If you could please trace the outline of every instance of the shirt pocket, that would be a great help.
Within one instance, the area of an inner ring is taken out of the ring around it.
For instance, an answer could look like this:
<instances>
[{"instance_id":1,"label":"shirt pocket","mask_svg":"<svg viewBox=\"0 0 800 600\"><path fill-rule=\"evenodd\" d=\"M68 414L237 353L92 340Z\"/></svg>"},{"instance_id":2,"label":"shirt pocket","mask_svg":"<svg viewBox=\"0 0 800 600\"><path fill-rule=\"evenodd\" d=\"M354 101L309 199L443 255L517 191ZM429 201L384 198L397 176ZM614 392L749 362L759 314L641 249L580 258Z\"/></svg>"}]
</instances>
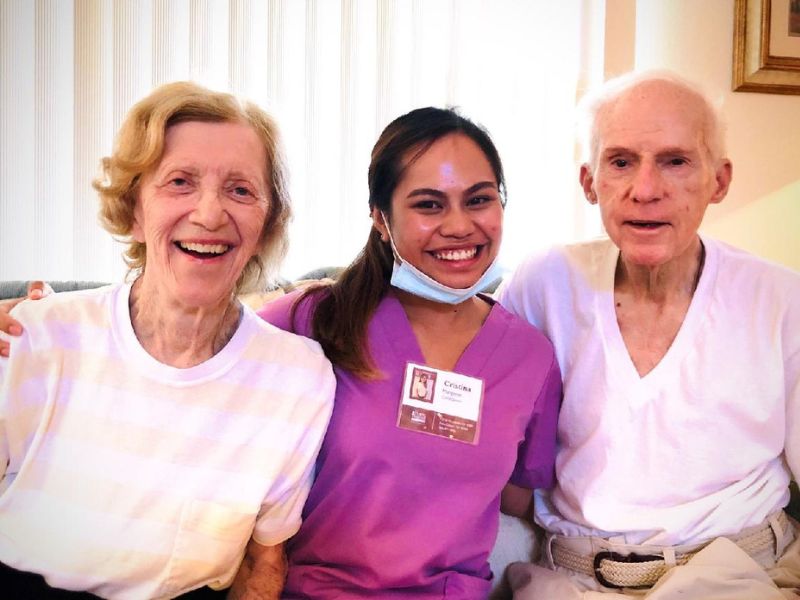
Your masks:
<instances>
[{"instance_id":1,"label":"shirt pocket","mask_svg":"<svg viewBox=\"0 0 800 600\"><path fill-rule=\"evenodd\" d=\"M216 589L228 586L237 572L248 542L251 537L257 514L238 507L201 500L190 500L184 504L172 554L169 561L168 574L162 589L165 596L176 595L204 585L209 585Z\"/></svg>"}]
</instances>

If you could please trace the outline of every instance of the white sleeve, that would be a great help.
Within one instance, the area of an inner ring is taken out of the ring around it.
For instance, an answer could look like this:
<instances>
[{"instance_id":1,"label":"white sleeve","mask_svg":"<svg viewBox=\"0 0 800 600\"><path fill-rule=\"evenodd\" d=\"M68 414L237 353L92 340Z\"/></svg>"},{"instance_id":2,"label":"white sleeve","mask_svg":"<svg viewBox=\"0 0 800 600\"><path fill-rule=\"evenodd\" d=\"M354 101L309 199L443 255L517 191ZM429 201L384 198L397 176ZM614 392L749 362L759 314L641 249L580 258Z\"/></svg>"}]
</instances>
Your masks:
<instances>
[{"instance_id":1,"label":"white sleeve","mask_svg":"<svg viewBox=\"0 0 800 600\"><path fill-rule=\"evenodd\" d=\"M543 329L543 296L549 269L548 264L552 251L545 254L538 254L527 257L518 267L509 278L502 283L496 295L500 304L510 312L521 317L538 328Z\"/></svg>"},{"instance_id":2,"label":"white sleeve","mask_svg":"<svg viewBox=\"0 0 800 600\"><path fill-rule=\"evenodd\" d=\"M316 460L332 412L336 382L330 362L320 356L316 377L312 376L316 384L310 386L301 401L315 402L316 409L305 422L304 433L298 440L294 448L286 448L287 459L282 467L285 478L279 489L274 490L263 504L258 516L252 538L262 545L273 546L287 539L296 533L302 521L302 511L314 477Z\"/></svg>"},{"instance_id":3,"label":"white sleeve","mask_svg":"<svg viewBox=\"0 0 800 600\"><path fill-rule=\"evenodd\" d=\"M8 467L10 454L7 430L7 417L9 392L8 385L8 365L9 359L4 357L0 357L0 481L4 478Z\"/></svg>"},{"instance_id":4,"label":"white sleeve","mask_svg":"<svg viewBox=\"0 0 800 600\"><path fill-rule=\"evenodd\" d=\"M30 362L31 352L31 334L28 327L23 323L24 333L18 337L4 336L10 344L10 356L6 358L0 358L0 480L7 475L13 475L17 467L11 466L11 472L9 469L12 458L12 446L16 447L21 439L30 439L32 431L28 431L29 424L35 428L34 424L27 420L20 422L19 411L15 411L15 407L25 406L22 396L26 390L30 390L29 378L22 368L26 362ZM37 403L29 403L29 410L25 411L28 416L35 417L35 410L31 410ZM19 321L18 306L11 312Z\"/></svg>"},{"instance_id":5,"label":"white sleeve","mask_svg":"<svg viewBox=\"0 0 800 600\"><path fill-rule=\"evenodd\" d=\"M42 345L42 340L47 338L42 314L34 311L39 307L32 303L25 302L16 306L11 313L23 326L23 335L10 338L10 357L0 359L0 479L16 475L30 448L37 438L39 431L53 407L48 392L60 359L47 344Z\"/></svg>"},{"instance_id":6,"label":"white sleeve","mask_svg":"<svg viewBox=\"0 0 800 600\"><path fill-rule=\"evenodd\" d=\"M790 300L790 305L784 324L782 333L784 349L784 370L786 413L786 431L785 454L787 463L795 480L800 480L800 286L795 286L797 293Z\"/></svg>"}]
</instances>

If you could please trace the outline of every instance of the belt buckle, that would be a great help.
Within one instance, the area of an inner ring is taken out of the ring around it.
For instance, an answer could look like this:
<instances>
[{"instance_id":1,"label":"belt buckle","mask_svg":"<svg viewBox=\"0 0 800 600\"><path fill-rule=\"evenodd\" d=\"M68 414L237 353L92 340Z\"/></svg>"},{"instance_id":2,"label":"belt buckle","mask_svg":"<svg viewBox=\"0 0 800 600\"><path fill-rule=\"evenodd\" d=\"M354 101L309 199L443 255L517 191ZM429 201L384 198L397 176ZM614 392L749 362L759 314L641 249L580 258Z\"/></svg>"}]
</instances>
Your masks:
<instances>
[{"instance_id":1,"label":"belt buckle","mask_svg":"<svg viewBox=\"0 0 800 600\"><path fill-rule=\"evenodd\" d=\"M601 550L595 554L593 561L594 576L599 583L605 587L615 589L622 589L626 587L609 582L603 575L601 571L603 560L610 560L623 563L640 563L645 562L660 561L664 562L664 557L660 555L639 554L631 553L627 555L623 555L609 550ZM652 587L648 585L642 586L626 586L631 589Z\"/></svg>"}]
</instances>

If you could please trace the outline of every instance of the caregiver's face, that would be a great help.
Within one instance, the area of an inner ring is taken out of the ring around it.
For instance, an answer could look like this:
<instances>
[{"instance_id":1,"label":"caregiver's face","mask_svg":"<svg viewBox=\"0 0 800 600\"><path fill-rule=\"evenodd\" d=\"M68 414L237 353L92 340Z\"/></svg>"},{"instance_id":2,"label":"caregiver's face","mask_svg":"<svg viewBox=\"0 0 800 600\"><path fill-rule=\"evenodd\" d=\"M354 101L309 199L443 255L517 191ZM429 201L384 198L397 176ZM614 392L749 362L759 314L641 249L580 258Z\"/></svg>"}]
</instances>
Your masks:
<instances>
[{"instance_id":1,"label":"caregiver's face","mask_svg":"<svg viewBox=\"0 0 800 600\"><path fill-rule=\"evenodd\" d=\"M481 276L497 256L502 235L503 208L495 174L485 154L473 140L462 134L449 134L434 142L425 152L410 163L392 195L389 227L397 250L402 258L438 282L453 288L462 289L472 286ZM376 226L383 232L387 229L377 208L373 214ZM413 149L405 161L408 162L417 153Z\"/></svg>"}]
</instances>

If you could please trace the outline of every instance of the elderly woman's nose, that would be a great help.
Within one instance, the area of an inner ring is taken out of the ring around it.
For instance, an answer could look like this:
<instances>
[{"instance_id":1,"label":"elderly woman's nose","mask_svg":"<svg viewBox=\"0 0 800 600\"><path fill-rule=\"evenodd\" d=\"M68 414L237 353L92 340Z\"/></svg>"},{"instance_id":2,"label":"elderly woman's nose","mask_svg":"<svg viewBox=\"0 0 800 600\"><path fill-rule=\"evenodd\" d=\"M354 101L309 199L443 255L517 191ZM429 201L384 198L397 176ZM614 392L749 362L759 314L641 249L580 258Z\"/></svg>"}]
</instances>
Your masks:
<instances>
[{"instance_id":1,"label":"elderly woman's nose","mask_svg":"<svg viewBox=\"0 0 800 600\"><path fill-rule=\"evenodd\" d=\"M215 230L222 226L228 219L228 215L225 208L225 201L224 194L220 190L209 188L204 188L199 191L196 204L191 214L192 221L210 230Z\"/></svg>"},{"instance_id":2,"label":"elderly woman's nose","mask_svg":"<svg viewBox=\"0 0 800 600\"><path fill-rule=\"evenodd\" d=\"M663 177L658 165L654 162L648 161L643 161L636 169L633 177L631 195L634 200L640 202L648 202L660 199L663 194Z\"/></svg>"}]
</instances>

